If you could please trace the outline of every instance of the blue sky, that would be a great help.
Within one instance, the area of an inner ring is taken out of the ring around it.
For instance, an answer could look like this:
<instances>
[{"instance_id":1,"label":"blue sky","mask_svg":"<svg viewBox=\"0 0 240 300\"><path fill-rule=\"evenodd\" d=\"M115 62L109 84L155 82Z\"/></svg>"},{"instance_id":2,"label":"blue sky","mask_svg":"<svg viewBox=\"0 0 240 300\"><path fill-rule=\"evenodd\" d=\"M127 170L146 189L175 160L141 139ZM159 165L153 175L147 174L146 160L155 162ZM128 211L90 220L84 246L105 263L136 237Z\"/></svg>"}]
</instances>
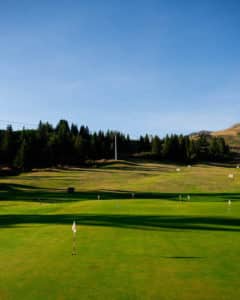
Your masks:
<instances>
[{"instance_id":1,"label":"blue sky","mask_svg":"<svg viewBox=\"0 0 240 300\"><path fill-rule=\"evenodd\" d=\"M106 129L116 129L135 137L146 132L163 136L167 133L188 133L202 129L216 130L224 128L240 121L240 4L239 0L164 1L142 0L74 1L29 1L7 0L0 3L0 119L36 124L40 120L56 123L59 119L63 118L75 123L88 125L91 130ZM1 128L7 124L0 121Z\"/></svg>"}]
</instances>

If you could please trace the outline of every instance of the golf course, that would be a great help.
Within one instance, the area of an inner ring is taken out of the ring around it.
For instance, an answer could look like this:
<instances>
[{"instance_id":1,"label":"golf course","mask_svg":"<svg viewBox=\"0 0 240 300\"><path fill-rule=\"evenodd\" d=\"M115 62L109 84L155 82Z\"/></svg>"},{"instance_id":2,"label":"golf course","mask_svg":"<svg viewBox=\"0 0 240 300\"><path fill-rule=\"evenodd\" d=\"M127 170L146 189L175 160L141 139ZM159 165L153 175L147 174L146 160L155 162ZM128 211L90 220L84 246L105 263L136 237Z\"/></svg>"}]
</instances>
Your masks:
<instances>
[{"instance_id":1,"label":"golf course","mask_svg":"<svg viewBox=\"0 0 240 300\"><path fill-rule=\"evenodd\" d=\"M218 165L202 164L190 166L182 165L119 161L94 166L90 168L60 168L38 169L15 176L0 177L0 300L30 300L57 299L61 300L90 299L124 300L131 299L201 300L240 299L239 275L240 213L240 170L234 165ZM76 221L76 255L72 255L73 241L72 223ZM68 187L74 187L74 192L68 193Z\"/></svg>"}]
</instances>

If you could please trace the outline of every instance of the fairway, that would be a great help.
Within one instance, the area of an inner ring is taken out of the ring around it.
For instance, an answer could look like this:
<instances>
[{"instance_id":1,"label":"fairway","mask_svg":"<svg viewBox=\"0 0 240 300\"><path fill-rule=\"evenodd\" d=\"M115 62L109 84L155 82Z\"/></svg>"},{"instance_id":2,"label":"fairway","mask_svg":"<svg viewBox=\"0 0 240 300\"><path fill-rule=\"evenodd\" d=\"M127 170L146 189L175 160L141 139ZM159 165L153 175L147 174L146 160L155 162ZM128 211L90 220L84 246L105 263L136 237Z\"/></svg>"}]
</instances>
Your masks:
<instances>
[{"instance_id":1,"label":"fairway","mask_svg":"<svg viewBox=\"0 0 240 300\"><path fill-rule=\"evenodd\" d=\"M232 166L221 166L199 165L191 167L151 163L122 162L93 168L37 170L14 177L1 177L0 185L0 300L31 299L117 299L156 299L167 300L239 299L240 295L239 279L240 211L240 171ZM77 226L76 244L77 255L72 257L72 234L71 227L74 219ZM67 187L75 187L76 191L72 194L66 193ZM234 174L233 180L228 177L229 173ZM180 168L180 172L176 172L176 168Z\"/></svg>"}]
</instances>

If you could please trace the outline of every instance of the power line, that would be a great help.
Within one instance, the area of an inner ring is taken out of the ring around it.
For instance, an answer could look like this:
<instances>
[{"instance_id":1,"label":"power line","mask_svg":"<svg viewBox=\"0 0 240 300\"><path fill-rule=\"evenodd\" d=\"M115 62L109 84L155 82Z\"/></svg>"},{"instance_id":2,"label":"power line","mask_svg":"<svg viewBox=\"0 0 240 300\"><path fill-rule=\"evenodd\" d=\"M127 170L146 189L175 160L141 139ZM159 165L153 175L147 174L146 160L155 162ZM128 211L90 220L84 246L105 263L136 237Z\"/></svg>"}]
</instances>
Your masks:
<instances>
[{"instance_id":1,"label":"power line","mask_svg":"<svg viewBox=\"0 0 240 300\"><path fill-rule=\"evenodd\" d=\"M0 123L4 123L8 125L14 124L16 125L20 125L34 127L38 126L38 124L31 123L21 122L6 120L0 120Z\"/></svg>"}]
</instances>

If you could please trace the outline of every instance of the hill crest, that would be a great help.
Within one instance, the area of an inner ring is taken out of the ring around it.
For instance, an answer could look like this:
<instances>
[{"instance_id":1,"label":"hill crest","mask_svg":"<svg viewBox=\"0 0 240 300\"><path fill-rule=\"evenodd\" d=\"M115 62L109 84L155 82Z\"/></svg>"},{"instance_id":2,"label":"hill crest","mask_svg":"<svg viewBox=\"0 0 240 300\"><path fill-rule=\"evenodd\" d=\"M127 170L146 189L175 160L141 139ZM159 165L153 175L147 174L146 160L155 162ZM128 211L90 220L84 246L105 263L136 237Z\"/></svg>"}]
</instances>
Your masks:
<instances>
[{"instance_id":1,"label":"hill crest","mask_svg":"<svg viewBox=\"0 0 240 300\"><path fill-rule=\"evenodd\" d=\"M202 130L196 133L194 133L190 134L191 137L196 138L203 134L210 136L217 137L223 137L228 145L229 145L231 149L235 151L240 152L240 123L237 123L228 128L216 131L212 131Z\"/></svg>"}]
</instances>

